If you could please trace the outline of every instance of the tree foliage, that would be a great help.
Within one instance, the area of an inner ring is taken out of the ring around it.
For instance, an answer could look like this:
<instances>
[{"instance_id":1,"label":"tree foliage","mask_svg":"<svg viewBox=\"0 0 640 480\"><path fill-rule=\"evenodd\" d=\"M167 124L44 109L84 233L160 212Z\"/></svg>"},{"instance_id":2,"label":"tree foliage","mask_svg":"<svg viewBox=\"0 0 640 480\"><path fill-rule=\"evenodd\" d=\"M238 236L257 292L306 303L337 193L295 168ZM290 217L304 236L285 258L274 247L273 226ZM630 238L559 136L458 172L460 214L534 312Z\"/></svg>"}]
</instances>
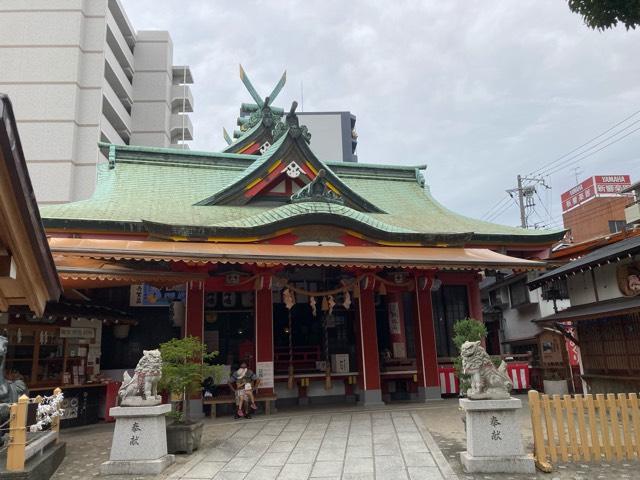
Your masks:
<instances>
[{"instance_id":1,"label":"tree foliage","mask_svg":"<svg viewBox=\"0 0 640 480\"><path fill-rule=\"evenodd\" d=\"M189 336L182 339L175 338L159 346L162 358L162 371L161 386L170 392L182 396L184 419L189 421L189 404L188 400L192 394L200 390L203 379L211 376L218 381L222 371L222 366L207 364L217 356L217 352L207 353L205 346L198 337Z\"/></svg>"},{"instance_id":2,"label":"tree foliage","mask_svg":"<svg viewBox=\"0 0 640 480\"><path fill-rule=\"evenodd\" d=\"M593 29L603 30L617 26L618 23L622 23L627 29L634 28L640 24L640 0L568 0L569 7L573 12L581 15L588 26Z\"/></svg>"},{"instance_id":3,"label":"tree foliage","mask_svg":"<svg viewBox=\"0 0 640 480\"><path fill-rule=\"evenodd\" d=\"M480 341L487 337L487 331L486 327L483 323L472 318L466 318L455 322L453 326L454 334L452 339L459 353L464 342L469 341ZM470 385L470 376L462 373L462 358L458 355L454 361L454 366L455 372L460 382L460 393L465 394Z\"/></svg>"},{"instance_id":4,"label":"tree foliage","mask_svg":"<svg viewBox=\"0 0 640 480\"><path fill-rule=\"evenodd\" d=\"M459 352L463 343L467 341L476 341L483 340L487 335L487 331L486 327L483 323L471 318L466 318L455 322L453 326L454 334L453 341Z\"/></svg>"}]
</instances>

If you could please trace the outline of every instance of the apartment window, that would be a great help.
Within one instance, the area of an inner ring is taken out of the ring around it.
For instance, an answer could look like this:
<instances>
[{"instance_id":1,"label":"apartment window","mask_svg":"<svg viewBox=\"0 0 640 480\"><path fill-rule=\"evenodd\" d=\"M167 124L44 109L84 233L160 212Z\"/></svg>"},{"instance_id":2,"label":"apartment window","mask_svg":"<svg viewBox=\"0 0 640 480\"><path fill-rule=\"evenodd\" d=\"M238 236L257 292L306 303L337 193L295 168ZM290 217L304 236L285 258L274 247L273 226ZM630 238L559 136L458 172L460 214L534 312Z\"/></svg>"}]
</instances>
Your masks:
<instances>
[{"instance_id":1,"label":"apartment window","mask_svg":"<svg viewBox=\"0 0 640 480\"><path fill-rule=\"evenodd\" d=\"M509 290L511 305L511 307L516 307L524 304L530 301L528 288L526 284L526 279L522 280L514 283L509 286Z\"/></svg>"},{"instance_id":2,"label":"apartment window","mask_svg":"<svg viewBox=\"0 0 640 480\"><path fill-rule=\"evenodd\" d=\"M626 221L624 220L611 220L607 223L609 224L609 229L610 233L616 233L624 230L624 229L626 225Z\"/></svg>"}]
</instances>

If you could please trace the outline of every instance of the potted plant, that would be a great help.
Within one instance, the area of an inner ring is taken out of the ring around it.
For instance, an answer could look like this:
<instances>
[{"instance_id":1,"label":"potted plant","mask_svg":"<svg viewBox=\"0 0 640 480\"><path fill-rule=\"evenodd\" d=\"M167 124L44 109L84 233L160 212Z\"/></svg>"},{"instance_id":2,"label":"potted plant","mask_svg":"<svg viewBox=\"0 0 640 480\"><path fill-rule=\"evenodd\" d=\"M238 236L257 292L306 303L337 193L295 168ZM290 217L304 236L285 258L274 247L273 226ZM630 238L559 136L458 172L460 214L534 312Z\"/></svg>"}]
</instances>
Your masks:
<instances>
[{"instance_id":1,"label":"potted plant","mask_svg":"<svg viewBox=\"0 0 640 480\"><path fill-rule=\"evenodd\" d=\"M168 415L173 418L173 422L167 425L167 446L169 454L183 452L190 454L199 448L201 442L203 422L191 420L189 403L192 395L200 390L203 379L209 377L219 380L224 367L219 365L210 365L208 364L218 353L207 353L206 348L200 338L189 336L182 339L175 338L160 345L160 349L163 363L161 385L174 396L180 399L176 409Z\"/></svg>"},{"instance_id":2,"label":"potted plant","mask_svg":"<svg viewBox=\"0 0 640 480\"><path fill-rule=\"evenodd\" d=\"M543 385L544 393L551 395L563 395L569 393L568 383L566 379L562 376L560 371L552 369L546 369L544 373L543 380Z\"/></svg>"}]
</instances>

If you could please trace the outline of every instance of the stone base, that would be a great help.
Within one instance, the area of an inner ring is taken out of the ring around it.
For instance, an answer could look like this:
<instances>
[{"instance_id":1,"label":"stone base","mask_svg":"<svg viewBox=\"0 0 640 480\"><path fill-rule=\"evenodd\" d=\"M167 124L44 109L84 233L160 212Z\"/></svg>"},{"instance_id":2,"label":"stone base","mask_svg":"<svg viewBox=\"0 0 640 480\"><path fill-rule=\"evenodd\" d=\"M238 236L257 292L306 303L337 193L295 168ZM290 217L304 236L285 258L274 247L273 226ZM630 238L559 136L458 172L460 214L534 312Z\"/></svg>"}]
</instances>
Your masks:
<instances>
[{"instance_id":1,"label":"stone base","mask_svg":"<svg viewBox=\"0 0 640 480\"><path fill-rule=\"evenodd\" d=\"M417 398L418 401L422 401L427 402L438 400L442 400L441 391L439 385L438 387L434 386L435 387L418 387Z\"/></svg>"},{"instance_id":2,"label":"stone base","mask_svg":"<svg viewBox=\"0 0 640 480\"><path fill-rule=\"evenodd\" d=\"M472 400L464 398L458 402L465 413L467 451L461 453L461 460L467 472L498 473L535 473L535 468L533 458L525 454L522 442L520 427L516 413L522 406L521 400L515 398L484 400Z\"/></svg>"},{"instance_id":3,"label":"stone base","mask_svg":"<svg viewBox=\"0 0 640 480\"><path fill-rule=\"evenodd\" d=\"M518 473L535 474L535 466L533 457L528 455L497 457L472 457L467 451L460 452L460 460L466 473Z\"/></svg>"},{"instance_id":4,"label":"stone base","mask_svg":"<svg viewBox=\"0 0 640 480\"><path fill-rule=\"evenodd\" d=\"M366 407L379 406L384 406L385 404L382 400L381 389L375 390L360 390L359 394L359 398L358 405Z\"/></svg>"},{"instance_id":5,"label":"stone base","mask_svg":"<svg viewBox=\"0 0 640 480\"><path fill-rule=\"evenodd\" d=\"M162 397L158 395L154 397L149 397L145 399L139 396L134 396L123 399L120 405L122 407L133 407L150 406L154 406L162 404Z\"/></svg>"},{"instance_id":6,"label":"stone base","mask_svg":"<svg viewBox=\"0 0 640 480\"><path fill-rule=\"evenodd\" d=\"M108 413L116 419L109 461L102 464L101 469L102 474L158 474L175 460L173 455L167 455L167 438L165 414L172 410L170 403L154 406L122 407L112 407Z\"/></svg>"},{"instance_id":7,"label":"stone base","mask_svg":"<svg viewBox=\"0 0 640 480\"><path fill-rule=\"evenodd\" d=\"M103 475L146 475L159 474L172 464L174 463L175 459L174 455L168 454L158 459L152 460L110 460L103 463L100 467L100 473Z\"/></svg>"}]
</instances>

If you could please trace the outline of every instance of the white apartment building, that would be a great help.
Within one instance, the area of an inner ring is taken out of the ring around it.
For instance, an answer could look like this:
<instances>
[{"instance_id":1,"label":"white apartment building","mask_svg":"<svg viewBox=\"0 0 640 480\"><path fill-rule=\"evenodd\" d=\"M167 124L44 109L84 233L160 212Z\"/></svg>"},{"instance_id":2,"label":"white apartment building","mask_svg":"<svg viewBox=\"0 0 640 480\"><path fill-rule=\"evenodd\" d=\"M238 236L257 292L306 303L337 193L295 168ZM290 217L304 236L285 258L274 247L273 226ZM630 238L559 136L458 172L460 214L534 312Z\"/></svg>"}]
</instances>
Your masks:
<instances>
[{"instance_id":1,"label":"white apartment building","mask_svg":"<svg viewBox=\"0 0 640 480\"><path fill-rule=\"evenodd\" d=\"M118 0L0 0L0 92L8 94L12 102L32 182L38 203L58 203L87 198L94 191L97 163L107 160L98 148L98 142L180 148L189 148L185 142L193 139L193 128L187 112L193 112L193 97L189 86L193 81L189 66L173 66L173 44L167 31L135 31Z\"/></svg>"}]
</instances>

